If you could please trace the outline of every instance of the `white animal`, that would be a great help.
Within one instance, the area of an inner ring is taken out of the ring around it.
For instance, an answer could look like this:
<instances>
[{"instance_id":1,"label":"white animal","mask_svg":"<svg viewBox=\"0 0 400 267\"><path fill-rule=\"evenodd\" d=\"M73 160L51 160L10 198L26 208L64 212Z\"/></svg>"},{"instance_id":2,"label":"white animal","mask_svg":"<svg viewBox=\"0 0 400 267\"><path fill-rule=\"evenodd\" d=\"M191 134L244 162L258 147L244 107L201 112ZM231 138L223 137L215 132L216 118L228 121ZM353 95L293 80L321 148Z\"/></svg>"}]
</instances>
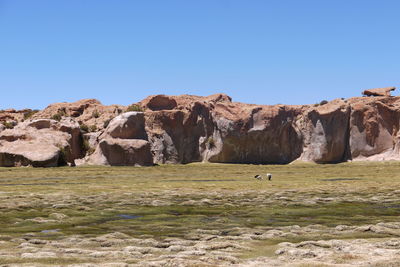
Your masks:
<instances>
[{"instance_id":1,"label":"white animal","mask_svg":"<svg viewBox=\"0 0 400 267\"><path fill-rule=\"evenodd\" d=\"M269 181L270 180L272 179L272 174L271 173L267 173L267 177Z\"/></svg>"},{"instance_id":2,"label":"white animal","mask_svg":"<svg viewBox=\"0 0 400 267\"><path fill-rule=\"evenodd\" d=\"M259 179L257 180L262 180L263 179L261 175L257 175L253 178Z\"/></svg>"}]
</instances>

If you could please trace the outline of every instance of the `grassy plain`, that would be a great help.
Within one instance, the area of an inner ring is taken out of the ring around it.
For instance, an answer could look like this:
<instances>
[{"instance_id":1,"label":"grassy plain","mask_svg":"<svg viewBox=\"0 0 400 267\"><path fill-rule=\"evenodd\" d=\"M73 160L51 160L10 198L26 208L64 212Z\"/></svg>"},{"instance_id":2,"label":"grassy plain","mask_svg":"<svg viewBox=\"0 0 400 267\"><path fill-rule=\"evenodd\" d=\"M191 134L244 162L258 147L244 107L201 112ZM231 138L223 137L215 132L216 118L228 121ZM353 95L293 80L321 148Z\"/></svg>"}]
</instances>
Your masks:
<instances>
[{"instance_id":1,"label":"grassy plain","mask_svg":"<svg viewBox=\"0 0 400 267\"><path fill-rule=\"evenodd\" d=\"M332 165L322 165L299 163L288 165L262 165L210 164L166 165L151 167L117 167L35 168L0 168L0 241L9 246L8 241L28 235L45 240L58 240L72 236L93 238L106 234L118 232L136 238L150 238L161 241L171 237L191 241L196 230L217 231L219 235L234 236L238 229L269 229L297 225L301 227L320 225L324 227L335 227L339 225L363 225L398 221L400 213L400 162L356 162ZM386 233L357 232L339 236L329 233L323 235L312 233L296 236L285 236L249 243L250 248L242 253L242 258L272 255L276 245L280 242L300 242L306 240L315 240L367 238L386 238ZM256 174L265 175L272 172L272 181L253 179ZM3 263L19 263L27 261L15 258L5 259ZM76 260L59 258L61 264Z\"/></svg>"}]
</instances>

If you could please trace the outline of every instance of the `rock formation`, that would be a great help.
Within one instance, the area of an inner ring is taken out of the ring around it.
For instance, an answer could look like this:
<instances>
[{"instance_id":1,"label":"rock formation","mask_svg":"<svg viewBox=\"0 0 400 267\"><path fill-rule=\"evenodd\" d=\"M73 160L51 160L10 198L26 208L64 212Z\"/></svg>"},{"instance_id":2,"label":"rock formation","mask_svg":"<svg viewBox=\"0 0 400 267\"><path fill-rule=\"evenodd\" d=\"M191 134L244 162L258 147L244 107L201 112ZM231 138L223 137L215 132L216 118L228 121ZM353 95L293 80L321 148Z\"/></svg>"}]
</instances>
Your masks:
<instances>
[{"instance_id":1,"label":"rock formation","mask_svg":"<svg viewBox=\"0 0 400 267\"><path fill-rule=\"evenodd\" d=\"M149 166L153 165L153 160L152 155L150 151L150 144L147 140L131 139L119 139L108 138L101 140L95 153L92 157L92 163L109 165L116 166Z\"/></svg>"},{"instance_id":2,"label":"rock formation","mask_svg":"<svg viewBox=\"0 0 400 267\"><path fill-rule=\"evenodd\" d=\"M348 145L348 127L351 107L342 100L335 100L324 105L311 108L305 112L300 120L304 120L301 127L304 140L302 147L303 151L301 158L302 160L313 161L319 163L334 163L348 160L349 158L347 153Z\"/></svg>"},{"instance_id":3,"label":"rock formation","mask_svg":"<svg viewBox=\"0 0 400 267\"><path fill-rule=\"evenodd\" d=\"M22 165L43 166L57 166L68 163L145 166L160 163L185 163L206 161L224 163L284 164L299 160L321 163L334 163L352 160L400 160L400 97L388 97L392 88L383 88L373 92L385 95L372 98L358 97L347 99L337 99L324 104L296 106L282 105L271 106L246 104L232 101L230 97L224 94L217 94L206 97L188 95L174 96L157 95L148 97L135 105L144 112L128 112L126 107L117 105L105 106L93 99L83 100L73 103L60 103L51 105L42 111L34 112L28 110L20 111L9 110L0 112L1 125L0 130L0 166L18 166Z\"/></svg>"},{"instance_id":4,"label":"rock formation","mask_svg":"<svg viewBox=\"0 0 400 267\"><path fill-rule=\"evenodd\" d=\"M387 87L383 88L380 88L364 90L362 93L363 95L370 96L390 96L391 94L390 92L395 90L397 88L395 87Z\"/></svg>"},{"instance_id":5,"label":"rock formation","mask_svg":"<svg viewBox=\"0 0 400 267\"><path fill-rule=\"evenodd\" d=\"M150 144L147 140L147 135L145 129L144 113L140 112L128 112L120 115L113 119L109 124L102 135L97 138L99 142L93 154L88 157L87 163L91 164L100 165L125 166L148 166L153 165L153 158L150 149Z\"/></svg>"},{"instance_id":6,"label":"rock formation","mask_svg":"<svg viewBox=\"0 0 400 267\"><path fill-rule=\"evenodd\" d=\"M79 128L79 124L71 120L67 119L61 122L45 119L25 121L20 123L12 129L7 129L0 132L0 166L4 166L8 167L15 166L26 166L30 165L36 167L53 167L68 164L74 165L74 160L84 156L81 133Z\"/></svg>"}]
</instances>

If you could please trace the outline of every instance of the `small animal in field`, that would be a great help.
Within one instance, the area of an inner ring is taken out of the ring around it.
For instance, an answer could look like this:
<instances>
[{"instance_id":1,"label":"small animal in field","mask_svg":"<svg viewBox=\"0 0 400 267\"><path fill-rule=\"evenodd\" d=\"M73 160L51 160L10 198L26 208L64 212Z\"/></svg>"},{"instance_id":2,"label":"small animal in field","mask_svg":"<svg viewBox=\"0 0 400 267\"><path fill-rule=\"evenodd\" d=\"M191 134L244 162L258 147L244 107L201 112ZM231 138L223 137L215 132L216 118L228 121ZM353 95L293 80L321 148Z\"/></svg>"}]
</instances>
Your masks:
<instances>
[{"instance_id":1,"label":"small animal in field","mask_svg":"<svg viewBox=\"0 0 400 267\"><path fill-rule=\"evenodd\" d=\"M263 179L261 175L256 175L253 177L259 180L262 180Z\"/></svg>"},{"instance_id":2,"label":"small animal in field","mask_svg":"<svg viewBox=\"0 0 400 267\"><path fill-rule=\"evenodd\" d=\"M269 181L272 179L272 174L271 173L267 173L267 177Z\"/></svg>"}]
</instances>

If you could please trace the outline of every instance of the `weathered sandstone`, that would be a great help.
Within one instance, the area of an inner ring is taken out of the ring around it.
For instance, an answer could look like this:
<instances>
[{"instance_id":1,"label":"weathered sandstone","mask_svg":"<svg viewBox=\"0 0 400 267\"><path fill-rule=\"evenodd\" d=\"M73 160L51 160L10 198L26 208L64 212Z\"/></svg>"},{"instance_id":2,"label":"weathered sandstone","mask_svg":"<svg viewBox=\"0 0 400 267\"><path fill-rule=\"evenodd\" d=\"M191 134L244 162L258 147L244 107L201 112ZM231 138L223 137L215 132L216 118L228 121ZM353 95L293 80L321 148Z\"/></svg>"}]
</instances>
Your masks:
<instances>
[{"instance_id":1,"label":"weathered sandstone","mask_svg":"<svg viewBox=\"0 0 400 267\"><path fill-rule=\"evenodd\" d=\"M95 152L87 158L87 163L96 165L129 166L146 166L153 165L153 159L150 148L150 144L147 140L147 135L145 129L145 121L143 112L128 112L120 115L111 120L108 126L100 136L93 135L88 137L89 143L93 145L97 142ZM92 140L97 137L96 141Z\"/></svg>"},{"instance_id":2,"label":"weathered sandstone","mask_svg":"<svg viewBox=\"0 0 400 267\"><path fill-rule=\"evenodd\" d=\"M171 97L164 95L157 95L153 96L150 96L145 99L141 101L141 105L149 109L154 111L159 110L171 110L177 107L177 103L175 99Z\"/></svg>"},{"instance_id":3,"label":"weathered sandstone","mask_svg":"<svg viewBox=\"0 0 400 267\"><path fill-rule=\"evenodd\" d=\"M302 135L304 139L303 146L303 153L301 157L302 160L318 162L319 163L332 163L344 161L350 158L347 153L348 145L348 127L350 115L350 106L346 104L343 100L336 100L323 105L309 109L300 119L302 126Z\"/></svg>"},{"instance_id":4,"label":"weathered sandstone","mask_svg":"<svg viewBox=\"0 0 400 267\"><path fill-rule=\"evenodd\" d=\"M390 92L395 90L397 88L395 87L387 87L383 88L380 88L364 90L362 93L363 95L370 96L390 96L391 94Z\"/></svg>"},{"instance_id":5,"label":"weathered sandstone","mask_svg":"<svg viewBox=\"0 0 400 267\"><path fill-rule=\"evenodd\" d=\"M37 167L53 167L66 164L67 163L74 164L74 160L85 155L82 146L82 139L78 124L68 119L61 122L45 119L40 120L31 120L20 123L12 129L6 129L0 133L0 166L26 166L31 165Z\"/></svg>"},{"instance_id":6,"label":"weathered sandstone","mask_svg":"<svg viewBox=\"0 0 400 267\"><path fill-rule=\"evenodd\" d=\"M144 112L128 112L120 115L113 119L105 130L105 135L108 135L114 138L129 139L142 139L147 140L147 135L145 131L145 127Z\"/></svg>"},{"instance_id":7,"label":"weathered sandstone","mask_svg":"<svg viewBox=\"0 0 400 267\"><path fill-rule=\"evenodd\" d=\"M62 103L54 104L32 115L33 120L24 121L13 116L16 126L6 124L0 128L0 152L16 155L14 144L18 144L19 156L32 149L23 145L41 140L43 145L52 144L66 152L67 161L72 163L79 158L79 164L138 165L151 165L155 163L185 163L207 161L211 162L230 163L284 164L299 160L321 163L334 163L352 160L400 160L400 97L390 97L385 95L371 98L359 97L347 99L337 99L324 104L296 106L284 105L256 105L233 102L231 98L224 94L217 94L206 97L189 95L173 96L157 95L148 97L135 105L144 110L143 112L126 112L126 107L116 105L104 106L96 100L83 100L73 103ZM53 138L66 141L63 145L53 142ZM20 114L16 111L8 110L6 114ZM48 118L62 119L60 122ZM43 139L39 136L50 136ZM17 163L9 165L21 165Z\"/></svg>"},{"instance_id":8,"label":"weathered sandstone","mask_svg":"<svg viewBox=\"0 0 400 267\"><path fill-rule=\"evenodd\" d=\"M150 151L150 144L148 141L136 139L128 139L106 138L101 141L93 155L91 157L91 164L101 165L124 166L148 166L153 165L153 160L152 155Z\"/></svg>"}]
</instances>

